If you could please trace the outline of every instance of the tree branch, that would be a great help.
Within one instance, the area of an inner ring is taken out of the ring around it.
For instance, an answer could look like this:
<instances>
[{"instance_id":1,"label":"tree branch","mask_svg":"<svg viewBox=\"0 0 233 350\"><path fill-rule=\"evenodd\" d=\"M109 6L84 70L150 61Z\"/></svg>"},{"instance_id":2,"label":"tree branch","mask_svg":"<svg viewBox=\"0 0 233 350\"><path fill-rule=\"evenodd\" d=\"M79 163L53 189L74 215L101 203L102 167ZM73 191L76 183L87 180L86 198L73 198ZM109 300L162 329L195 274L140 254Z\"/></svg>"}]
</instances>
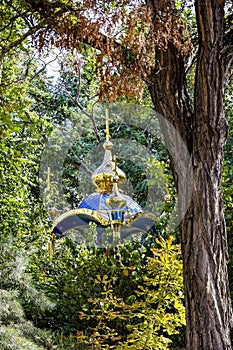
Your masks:
<instances>
[{"instance_id":1,"label":"tree branch","mask_svg":"<svg viewBox=\"0 0 233 350\"><path fill-rule=\"evenodd\" d=\"M184 59L173 42L170 39L166 48L156 47L155 57L158 64L159 70L153 74L153 86L148 86L157 112L170 122L182 136L185 143L190 152L192 149L192 130L193 112L191 102L187 88ZM174 16L174 21L177 20L175 9L175 2L172 0L166 1L152 0L148 0L147 3L151 8L154 21L157 22L157 13L163 13L165 16L170 15L171 9ZM166 139L166 127L164 124L164 129L163 131Z\"/></svg>"},{"instance_id":2,"label":"tree branch","mask_svg":"<svg viewBox=\"0 0 233 350\"><path fill-rule=\"evenodd\" d=\"M90 113L78 102L77 95L74 97L65 89L61 86L60 87L66 94L74 104L75 106L79 108L80 111L90 119L93 125L93 128L98 141L99 142L101 141L98 129L96 123L95 117L94 116L94 112Z\"/></svg>"},{"instance_id":3,"label":"tree branch","mask_svg":"<svg viewBox=\"0 0 233 350\"><path fill-rule=\"evenodd\" d=\"M0 61L4 56L4 55L10 51L14 48L18 46L26 39L34 34L40 29L44 26L43 25L41 22L34 27L30 29L25 33L18 38L18 39L14 41L2 48L2 50L0 56Z\"/></svg>"}]
</instances>

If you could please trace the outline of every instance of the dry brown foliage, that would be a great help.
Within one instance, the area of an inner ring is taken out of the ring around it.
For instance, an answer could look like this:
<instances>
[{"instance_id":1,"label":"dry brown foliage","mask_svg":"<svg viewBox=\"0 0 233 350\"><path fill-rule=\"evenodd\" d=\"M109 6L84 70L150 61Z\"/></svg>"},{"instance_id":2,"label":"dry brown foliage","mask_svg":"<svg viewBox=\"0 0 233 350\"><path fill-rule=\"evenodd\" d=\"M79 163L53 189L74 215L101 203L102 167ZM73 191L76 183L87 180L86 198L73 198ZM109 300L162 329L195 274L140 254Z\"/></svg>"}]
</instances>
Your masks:
<instances>
[{"instance_id":1,"label":"dry brown foliage","mask_svg":"<svg viewBox=\"0 0 233 350\"><path fill-rule=\"evenodd\" d=\"M190 42L184 24L178 15L175 8L169 7L166 0L161 0L156 5L150 0L146 6L142 1L115 0L117 1L88 0L78 1L73 0L55 1L42 1L30 0L31 11L36 16L43 19L44 25L34 37L34 41L41 50L48 45L52 45L70 50L81 50L83 42L95 48L96 71L100 79L100 99L107 99L111 102L120 96L125 95L140 98L142 93L143 80L148 82L153 72L157 69L155 53L156 49L166 50L169 43L175 46L179 55L187 55L190 50Z\"/></svg>"}]
</instances>

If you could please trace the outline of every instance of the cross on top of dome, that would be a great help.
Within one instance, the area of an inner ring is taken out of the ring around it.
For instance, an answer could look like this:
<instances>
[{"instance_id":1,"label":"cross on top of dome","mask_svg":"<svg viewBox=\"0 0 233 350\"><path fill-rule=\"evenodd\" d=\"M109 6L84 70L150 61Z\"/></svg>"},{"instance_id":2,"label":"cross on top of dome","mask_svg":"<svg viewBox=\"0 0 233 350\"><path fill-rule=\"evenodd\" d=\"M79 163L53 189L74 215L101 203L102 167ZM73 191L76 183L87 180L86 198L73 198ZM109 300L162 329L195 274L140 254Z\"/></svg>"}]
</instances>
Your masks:
<instances>
[{"instance_id":1,"label":"cross on top of dome","mask_svg":"<svg viewBox=\"0 0 233 350\"><path fill-rule=\"evenodd\" d=\"M106 140L103 145L105 152L103 161L100 166L96 169L92 175L92 182L95 184L97 193L105 193L110 194L113 189L113 183L114 183L113 179L114 175L118 175L118 184L119 186L123 185L126 179L125 173L115 165L113 160L112 153L113 144L110 140L109 123L110 119L109 118L108 110L106 110Z\"/></svg>"}]
</instances>

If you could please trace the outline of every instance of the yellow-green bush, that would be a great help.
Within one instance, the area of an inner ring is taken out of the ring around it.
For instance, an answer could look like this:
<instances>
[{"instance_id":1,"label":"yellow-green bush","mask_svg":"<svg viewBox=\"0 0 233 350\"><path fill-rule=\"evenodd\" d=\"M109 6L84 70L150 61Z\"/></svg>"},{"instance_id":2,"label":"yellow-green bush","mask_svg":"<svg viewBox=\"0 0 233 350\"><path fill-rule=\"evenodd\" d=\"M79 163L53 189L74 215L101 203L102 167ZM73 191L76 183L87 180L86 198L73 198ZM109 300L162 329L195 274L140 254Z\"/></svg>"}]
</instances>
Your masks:
<instances>
[{"instance_id":1,"label":"yellow-green bush","mask_svg":"<svg viewBox=\"0 0 233 350\"><path fill-rule=\"evenodd\" d=\"M185 325L185 309L183 303L183 294L182 263L180 253L180 247L173 244L173 238L171 237L167 240L157 240L157 247L151 249L153 255L147 258L147 265L146 272L137 288L126 300L113 294L115 286L118 282L118 278L109 277L108 275L96 276L95 283L101 286L101 291L100 296L87 300L93 307L80 313L81 317L90 321L96 325L85 332L79 332L77 335L77 342L94 349L109 349L113 348L118 350L129 349L135 350L160 349L169 349L169 346L172 342L172 335L178 333L180 328ZM130 266L122 270L122 274L127 275L135 271L136 266ZM128 332L126 339L116 326L120 322Z\"/></svg>"}]
</instances>

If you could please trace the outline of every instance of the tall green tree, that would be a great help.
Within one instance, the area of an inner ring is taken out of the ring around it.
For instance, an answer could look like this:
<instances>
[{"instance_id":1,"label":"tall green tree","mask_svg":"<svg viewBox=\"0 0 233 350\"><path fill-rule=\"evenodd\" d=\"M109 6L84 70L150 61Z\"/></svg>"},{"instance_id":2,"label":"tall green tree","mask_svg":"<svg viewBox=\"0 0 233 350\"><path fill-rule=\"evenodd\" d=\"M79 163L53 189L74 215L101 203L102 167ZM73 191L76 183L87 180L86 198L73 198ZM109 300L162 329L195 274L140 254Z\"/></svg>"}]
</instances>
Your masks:
<instances>
[{"instance_id":1,"label":"tall green tree","mask_svg":"<svg viewBox=\"0 0 233 350\"><path fill-rule=\"evenodd\" d=\"M41 202L38 197L36 182L39 164L38 158L43 142L41 131L46 125L32 109L35 100L32 91L37 89L41 93L41 79L35 79L40 68L34 59L35 51L29 49L27 40L10 49L11 42L18 39L24 30L24 22L16 15L14 21L10 22L11 16L16 14L11 13L6 3L0 3L1 18L0 101L0 203L1 210L0 217L0 256L0 297L1 301L0 320L0 349L29 349L41 350L51 348L52 342L50 338L51 334L36 327L29 319L26 310L30 309L32 313L40 313L52 307L52 303L45 296L42 291L37 290L28 271L31 255L37 248L36 241L44 234L44 229L41 225L43 214Z\"/></svg>"}]
</instances>

